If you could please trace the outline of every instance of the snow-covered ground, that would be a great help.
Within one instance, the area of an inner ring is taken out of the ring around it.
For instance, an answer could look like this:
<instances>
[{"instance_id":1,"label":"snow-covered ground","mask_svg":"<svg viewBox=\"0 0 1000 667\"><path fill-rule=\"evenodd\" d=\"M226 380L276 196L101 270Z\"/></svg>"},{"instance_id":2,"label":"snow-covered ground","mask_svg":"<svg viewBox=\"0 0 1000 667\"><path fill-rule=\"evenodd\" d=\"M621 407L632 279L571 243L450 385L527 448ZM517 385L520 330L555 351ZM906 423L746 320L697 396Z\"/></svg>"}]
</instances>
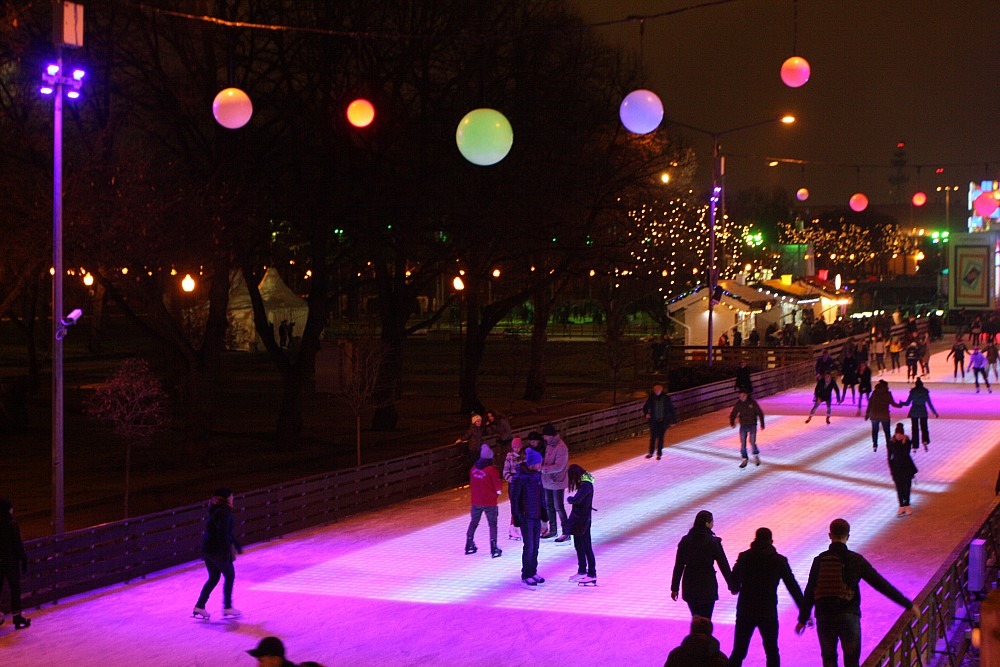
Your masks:
<instances>
[{"instance_id":1,"label":"snow-covered ground","mask_svg":"<svg viewBox=\"0 0 1000 667\"><path fill-rule=\"evenodd\" d=\"M684 601L670 601L669 586L676 545L700 509L710 509L731 562L749 545L757 526L769 526L803 587L811 558L826 547L829 520L844 516L854 526L849 544L906 594L914 597L991 502L1000 459L1000 392L975 394L971 383L954 383L941 353L932 359L931 395L943 418L931 421L931 451L918 453L912 517L897 519L895 495L882 448L872 453L869 426L846 404L835 407L832 425L819 418L805 425L812 389L805 387L762 401L768 427L759 436L763 465L739 470L738 439L722 412L686 421L667 432L668 449L662 461L644 459L645 437L622 442L576 457L570 457L596 474L594 535L599 587L586 589L566 581L577 570L573 546L542 542L539 571L548 581L534 591L520 585L520 543L506 540L508 507L501 506L501 558L490 559L485 518L478 529L478 554L463 554L469 502L467 488L444 492L249 548L237 562L235 605L245 613L239 620L221 619L221 584L210 601L211 622L195 620L189 614L206 574L198 561L129 584L113 586L27 612L35 624L15 633L9 619L0 629L0 664L15 666L250 666L256 662L244 652L266 635L283 638L291 661L315 660L325 665L660 665L688 631L689 613ZM780 646L787 665L820 664L816 631L794 635L796 611L790 597L780 588ZM863 585L863 636L866 655L903 610ZM727 655L731 648L736 599L724 591L714 613L715 633ZM759 637L755 635L745 665L765 665ZM907 395L904 373L886 375L898 400ZM893 420L909 423L898 409Z\"/></svg>"}]
</instances>

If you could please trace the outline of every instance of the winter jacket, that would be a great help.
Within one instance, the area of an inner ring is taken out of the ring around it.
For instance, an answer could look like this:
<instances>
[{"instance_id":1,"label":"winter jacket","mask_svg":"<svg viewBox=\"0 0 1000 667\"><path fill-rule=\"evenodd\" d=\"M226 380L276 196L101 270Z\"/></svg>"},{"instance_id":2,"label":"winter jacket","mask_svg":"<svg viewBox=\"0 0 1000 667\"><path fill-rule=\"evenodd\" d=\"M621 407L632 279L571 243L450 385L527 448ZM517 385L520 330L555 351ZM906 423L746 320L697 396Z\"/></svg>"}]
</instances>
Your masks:
<instances>
[{"instance_id":1,"label":"winter jacket","mask_svg":"<svg viewBox=\"0 0 1000 667\"><path fill-rule=\"evenodd\" d=\"M888 389L888 384L884 384L879 381L870 397L866 411L865 418L874 421L890 421L890 415L889 410L890 406L900 407Z\"/></svg>"},{"instance_id":2,"label":"winter jacket","mask_svg":"<svg viewBox=\"0 0 1000 667\"><path fill-rule=\"evenodd\" d=\"M498 442L507 443L512 439L512 432L509 419L501 415L496 415L495 420L487 424L483 428L483 435L484 439L495 438Z\"/></svg>"},{"instance_id":3,"label":"winter jacket","mask_svg":"<svg viewBox=\"0 0 1000 667\"><path fill-rule=\"evenodd\" d=\"M566 489L568 485L568 448L559 435L544 436L546 444L541 470L543 488L548 489Z\"/></svg>"},{"instance_id":4,"label":"winter jacket","mask_svg":"<svg viewBox=\"0 0 1000 667\"><path fill-rule=\"evenodd\" d=\"M718 583L714 566L717 562L728 587L731 576L730 567L719 537L706 527L698 526L693 528L679 541L671 585L671 592L681 590L683 600L718 600Z\"/></svg>"},{"instance_id":5,"label":"winter jacket","mask_svg":"<svg viewBox=\"0 0 1000 667\"><path fill-rule=\"evenodd\" d=\"M988 365L987 359L980 350L974 349L970 357L968 369L985 369Z\"/></svg>"},{"instance_id":6,"label":"winter jacket","mask_svg":"<svg viewBox=\"0 0 1000 667\"><path fill-rule=\"evenodd\" d=\"M918 345L914 342L908 345L905 351L905 361L909 364L916 364L920 358L920 351Z\"/></svg>"},{"instance_id":7,"label":"winter jacket","mask_svg":"<svg viewBox=\"0 0 1000 667\"><path fill-rule=\"evenodd\" d=\"M496 506L498 497L502 489L502 482L499 474L491 459L480 459L470 470L471 505L476 506Z\"/></svg>"},{"instance_id":8,"label":"winter jacket","mask_svg":"<svg viewBox=\"0 0 1000 667\"><path fill-rule=\"evenodd\" d=\"M674 408L671 398L664 392L658 395L650 393L642 409L643 415L648 417L654 421L661 421L668 425L676 423L676 417Z\"/></svg>"},{"instance_id":9,"label":"winter jacket","mask_svg":"<svg viewBox=\"0 0 1000 667\"><path fill-rule=\"evenodd\" d=\"M728 667L730 663L725 654L721 652L719 641L710 635L700 633L687 635L682 641L681 645L671 651L663 667Z\"/></svg>"},{"instance_id":10,"label":"winter jacket","mask_svg":"<svg viewBox=\"0 0 1000 667\"><path fill-rule=\"evenodd\" d=\"M752 398L748 397L746 401L740 400L736 401L730 413L729 418L731 426L735 426L736 419L738 419L742 427L756 427L759 418L761 428L764 428L764 415L758 403Z\"/></svg>"},{"instance_id":11,"label":"winter jacket","mask_svg":"<svg viewBox=\"0 0 1000 667\"><path fill-rule=\"evenodd\" d=\"M808 620L815 604L816 617L846 613L861 616L861 599L859 583L862 579L876 590L903 607L908 608L912 606L912 602L880 575L863 556L848 549L845 543L832 542L828 550L818 555L812 563L807 584L803 594L803 603L800 607L799 620L804 625ZM844 565L844 579L848 589L853 592L852 598L848 600L838 597L827 597L815 599L814 595L818 580L821 559L830 553L841 558Z\"/></svg>"},{"instance_id":12,"label":"winter jacket","mask_svg":"<svg viewBox=\"0 0 1000 667\"><path fill-rule=\"evenodd\" d=\"M893 476L914 476L918 471L909 453L912 448L912 443L910 438L905 436L901 439L894 437L889 440L887 447L888 465Z\"/></svg>"},{"instance_id":13,"label":"winter jacket","mask_svg":"<svg viewBox=\"0 0 1000 667\"><path fill-rule=\"evenodd\" d=\"M20 532L19 526L9 511L0 513L0 567L20 567L22 563L26 563L27 559Z\"/></svg>"},{"instance_id":14,"label":"winter jacket","mask_svg":"<svg viewBox=\"0 0 1000 667\"><path fill-rule=\"evenodd\" d=\"M242 546L234 536L234 521L232 509L224 499L213 498L209 511L209 515L203 535L202 546L202 556L225 560L234 560L234 552L242 553Z\"/></svg>"},{"instance_id":15,"label":"winter jacket","mask_svg":"<svg viewBox=\"0 0 1000 667\"><path fill-rule=\"evenodd\" d=\"M520 470L513 480L510 490L510 503L512 516L518 519L515 523L528 519L547 521L547 515L544 507L541 474L522 465Z\"/></svg>"},{"instance_id":16,"label":"winter jacket","mask_svg":"<svg viewBox=\"0 0 1000 667\"><path fill-rule=\"evenodd\" d=\"M960 362L964 361L964 356L968 349L964 342L957 342L953 344L951 349L946 357L946 361L953 356Z\"/></svg>"},{"instance_id":17,"label":"winter jacket","mask_svg":"<svg viewBox=\"0 0 1000 667\"><path fill-rule=\"evenodd\" d=\"M815 370L818 378L822 378L826 372L832 372L836 367L836 362L832 357L827 354L822 354L817 360L815 364Z\"/></svg>"},{"instance_id":18,"label":"winter jacket","mask_svg":"<svg viewBox=\"0 0 1000 667\"><path fill-rule=\"evenodd\" d=\"M899 408L911 405L908 416L912 418L924 418L928 417L928 407L937 416L938 414L931 401L929 395L929 390L925 387L915 387L910 390L907 400L899 404Z\"/></svg>"},{"instance_id":19,"label":"winter jacket","mask_svg":"<svg viewBox=\"0 0 1000 667\"><path fill-rule=\"evenodd\" d=\"M835 394L838 403L842 400L840 390L835 379L831 379L828 384L824 377L818 381L814 390L814 397L816 401L823 402L830 402Z\"/></svg>"},{"instance_id":20,"label":"winter jacket","mask_svg":"<svg viewBox=\"0 0 1000 667\"><path fill-rule=\"evenodd\" d=\"M586 535L590 530L594 489L593 484L594 478L587 472L582 476L580 485L575 494L566 499L572 506L565 532L574 535Z\"/></svg>"},{"instance_id":21,"label":"winter jacket","mask_svg":"<svg viewBox=\"0 0 1000 667\"><path fill-rule=\"evenodd\" d=\"M845 386L856 385L858 381L858 368L859 364L854 356L850 356L845 358L842 364L842 382Z\"/></svg>"},{"instance_id":22,"label":"winter jacket","mask_svg":"<svg viewBox=\"0 0 1000 667\"><path fill-rule=\"evenodd\" d=\"M524 460L523 448L520 453L513 451L508 452L506 456L503 471L503 479L510 483L512 482L519 469L521 464Z\"/></svg>"},{"instance_id":23,"label":"winter jacket","mask_svg":"<svg viewBox=\"0 0 1000 667\"><path fill-rule=\"evenodd\" d=\"M860 393L871 393L872 389L871 378L872 380L872 373L871 368L866 366L863 370L859 370L858 375L858 389Z\"/></svg>"},{"instance_id":24,"label":"winter jacket","mask_svg":"<svg viewBox=\"0 0 1000 667\"><path fill-rule=\"evenodd\" d=\"M741 366L736 371L735 383L734 387L736 391L744 390L748 393L752 393L752 386L751 371L749 367Z\"/></svg>"},{"instance_id":25,"label":"winter jacket","mask_svg":"<svg viewBox=\"0 0 1000 667\"><path fill-rule=\"evenodd\" d=\"M754 541L749 550L740 553L732 570L730 589L734 594L739 594L736 614L750 618L765 618L776 617L777 609L777 586L782 580L797 606L802 605L802 592L790 568L787 558L777 552L773 545Z\"/></svg>"}]
</instances>

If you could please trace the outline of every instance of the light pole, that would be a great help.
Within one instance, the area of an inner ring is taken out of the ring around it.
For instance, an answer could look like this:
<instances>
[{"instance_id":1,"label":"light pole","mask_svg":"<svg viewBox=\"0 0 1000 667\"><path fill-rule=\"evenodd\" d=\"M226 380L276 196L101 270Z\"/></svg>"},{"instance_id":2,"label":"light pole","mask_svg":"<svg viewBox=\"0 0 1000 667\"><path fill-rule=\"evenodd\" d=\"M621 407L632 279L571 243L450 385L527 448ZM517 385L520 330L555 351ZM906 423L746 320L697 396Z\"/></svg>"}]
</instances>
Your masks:
<instances>
[{"instance_id":1,"label":"light pole","mask_svg":"<svg viewBox=\"0 0 1000 667\"><path fill-rule=\"evenodd\" d=\"M460 386L464 379L464 360L463 337L464 307L464 291L465 287L464 282L460 276L456 276L453 280L453 287L460 297L459 314L459 364Z\"/></svg>"},{"instance_id":2,"label":"light pole","mask_svg":"<svg viewBox=\"0 0 1000 667\"><path fill-rule=\"evenodd\" d=\"M721 131L715 132L668 119L667 123L709 136L712 141L712 186L710 198L708 277L708 285L707 362L710 367L713 361L713 341L714 333L713 320L718 274L716 266L716 216L719 203L723 196L724 174L724 158L721 153L720 139L724 136L747 129L778 122L788 124L795 123L795 116L785 115Z\"/></svg>"},{"instance_id":3,"label":"light pole","mask_svg":"<svg viewBox=\"0 0 1000 667\"><path fill-rule=\"evenodd\" d=\"M946 223L946 230L950 232L950 198L951 192L958 192L960 186L937 186L936 191L945 193Z\"/></svg>"},{"instance_id":4,"label":"light pole","mask_svg":"<svg viewBox=\"0 0 1000 667\"><path fill-rule=\"evenodd\" d=\"M75 68L68 77L63 70L62 46L68 44L66 34L56 34L57 58L56 63L48 65L42 77L44 84L40 90L43 95L54 95L53 163L53 224L52 349L52 527L54 534L62 534L65 528L64 493L64 375L63 341L67 327L75 323L82 313L77 309L64 318L63 311L63 282L64 276L62 238L62 149L63 96L77 100L85 72ZM79 22L82 31L82 17Z\"/></svg>"}]
</instances>

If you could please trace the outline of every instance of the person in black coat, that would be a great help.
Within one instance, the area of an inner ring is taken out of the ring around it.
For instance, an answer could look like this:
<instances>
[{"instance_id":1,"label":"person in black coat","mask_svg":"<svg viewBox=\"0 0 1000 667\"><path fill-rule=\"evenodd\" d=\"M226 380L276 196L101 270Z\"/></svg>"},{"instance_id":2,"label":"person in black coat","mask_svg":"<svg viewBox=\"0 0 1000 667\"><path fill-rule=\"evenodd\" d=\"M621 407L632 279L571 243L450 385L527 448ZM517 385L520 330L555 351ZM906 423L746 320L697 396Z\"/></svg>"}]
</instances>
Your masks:
<instances>
[{"instance_id":1,"label":"person in black coat","mask_svg":"<svg viewBox=\"0 0 1000 667\"><path fill-rule=\"evenodd\" d=\"M664 392L663 384L658 383L653 385L652 390L643 406L642 411L649 423L650 438L647 459L652 458L655 449L658 461L662 456L665 431L671 424L676 423L676 416L673 404L668 394Z\"/></svg>"},{"instance_id":2,"label":"person in black coat","mask_svg":"<svg viewBox=\"0 0 1000 667\"><path fill-rule=\"evenodd\" d=\"M220 578L224 578L224 616L239 617L242 613L233 607L232 597L235 573L234 562L237 553L242 553L242 547L239 541L234 537L233 494L229 488L221 487L214 492L210 502L209 515L203 535L202 546L202 554L209 576L203 587L193 611L193 615L208 620L210 615L205 608L210 595L218 583Z\"/></svg>"},{"instance_id":3,"label":"person in black coat","mask_svg":"<svg viewBox=\"0 0 1000 667\"><path fill-rule=\"evenodd\" d=\"M681 645L671 651L663 667L728 667L730 664L724 653L721 652L718 640L712 636L713 626L711 620L700 616L696 616L692 618L690 634L683 639Z\"/></svg>"},{"instance_id":4,"label":"person in black coat","mask_svg":"<svg viewBox=\"0 0 1000 667\"><path fill-rule=\"evenodd\" d=\"M510 509L514 525L521 529L522 543L522 583L531 589L546 580L537 575L538 555L542 521L548 520L543 497L543 488L539 469L542 463L542 455L529 447L525 451L525 460L510 486Z\"/></svg>"},{"instance_id":5,"label":"person in black coat","mask_svg":"<svg viewBox=\"0 0 1000 667\"><path fill-rule=\"evenodd\" d=\"M773 545L772 532L765 526L757 529L749 550L740 553L733 568L730 589L733 594L739 594L737 607L733 649L730 655L730 667L740 667L746 655L754 628L759 629L766 656L767 667L780 667L780 658L778 643L777 587L782 581L798 607L802 605L802 592L791 570L787 558L777 552Z\"/></svg>"},{"instance_id":6,"label":"person in black coat","mask_svg":"<svg viewBox=\"0 0 1000 667\"><path fill-rule=\"evenodd\" d=\"M910 502L910 494L913 478L918 471L910 455L911 446L915 450L917 445L911 445L911 439L906 436L904 427L902 423L897 423L894 435L888 442L887 451L889 468L896 488L899 502L899 508L896 516L901 517L911 515Z\"/></svg>"},{"instance_id":7,"label":"person in black coat","mask_svg":"<svg viewBox=\"0 0 1000 667\"><path fill-rule=\"evenodd\" d=\"M737 369L736 372L734 388L737 392L744 391L748 394L752 394L753 385L752 387L751 369L748 366L746 360L741 360L740 365Z\"/></svg>"},{"instance_id":8,"label":"person in black coat","mask_svg":"<svg viewBox=\"0 0 1000 667\"><path fill-rule=\"evenodd\" d=\"M574 544L578 560L578 573L570 577L570 581L575 581L583 585L596 584L596 565L591 536L591 520L593 508L594 482L593 476L576 463L568 467L569 489L573 494L566 499L573 506L567 522L567 532L573 535Z\"/></svg>"},{"instance_id":9,"label":"person in black coat","mask_svg":"<svg viewBox=\"0 0 1000 667\"><path fill-rule=\"evenodd\" d=\"M730 567L719 537L712 532L714 518L711 512L702 509L696 516L693 527L689 531L680 541L678 545L671 586L671 598L676 602L680 590L683 589L683 598L688 605L693 616L702 616L710 620L718 597L718 584L714 564L718 564L728 588L731 576Z\"/></svg>"},{"instance_id":10,"label":"person in black coat","mask_svg":"<svg viewBox=\"0 0 1000 667\"><path fill-rule=\"evenodd\" d=\"M22 615L20 575L27 572L27 559L20 532L19 527L13 516L13 505L11 501L6 499L0 499L0 593L6 580L9 589L11 610L14 624L16 629L27 628L31 621ZM4 616L0 612L0 624L4 623Z\"/></svg>"}]
</instances>

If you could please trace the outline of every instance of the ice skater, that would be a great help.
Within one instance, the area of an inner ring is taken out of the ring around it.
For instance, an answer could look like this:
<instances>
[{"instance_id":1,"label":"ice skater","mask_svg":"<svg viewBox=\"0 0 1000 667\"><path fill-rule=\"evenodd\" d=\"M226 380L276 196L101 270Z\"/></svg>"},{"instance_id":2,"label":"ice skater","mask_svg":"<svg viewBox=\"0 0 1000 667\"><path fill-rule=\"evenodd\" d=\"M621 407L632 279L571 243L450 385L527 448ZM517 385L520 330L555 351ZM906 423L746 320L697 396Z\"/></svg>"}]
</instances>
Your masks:
<instances>
[{"instance_id":1,"label":"ice skater","mask_svg":"<svg viewBox=\"0 0 1000 667\"><path fill-rule=\"evenodd\" d=\"M727 586L730 587L731 573L729 563L722 546L721 539L713 533L714 519L712 513L706 510L700 510L696 515L693 526L678 544L671 585L671 598L676 602L683 583L683 598L688 605L692 616L700 616L711 619L718 594L718 583L714 564L719 566Z\"/></svg>"},{"instance_id":2,"label":"ice skater","mask_svg":"<svg viewBox=\"0 0 1000 667\"><path fill-rule=\"evenodd\" d=\"M193 616L209 620L211 616L205 608L210 595L219 581L220 577L224 578L223 591L224 601L223 616L228 617L240 617L242 612L233 607L232 598L235 574L234 563L237 553L242 554L242 546L234 536L233 493L228 487L222 487L215 490L210 501L209 513L202 539L202 555L209 575L193 610Z\"/></svg>"},{"instance_id":3,"label":"ice skater","mask_svg":"<svg viewBox=\"0 0 1000 667\"><path fill-rule=\"evenodd\" d=\"M911 439L906 436L903 424L897 423L894 434L887 447L888 462L892 478L896 488L899 506L896 516L901 517L912 515L910 507L910 495L913 478L918 471L910 455L911 448L917 449L916 445L911 445Z\"/></svg>"},{"instance_id":4,"label":"ice skater","mask_svg":"<svg viewBox=\"0 0 1000 667\"><path fill-rule=\"evenodd\" d=\"M472 413L470 417L470 425L464 434L459 438L455 440L455 445L466 442L470 466L475 464L479 457L480 448L483 443L484 438L481 414L476 413Z\"/></svg>"},{"instance_id":5,"label":"ice skater","mask_svg":"<svg viewBox=\"0 0 1000 667\"><path fill-rule=\"evenodd\" d=\"M739 435L740 439L741 458L740 469L745 468L748 463L747 442L749 438L755 465L760 466L759 450L756 443L757 424L759 420L761 430L764 430L764 414L758 403L751 397L749 391L742 388L739 393L739 398L734 405L729 416L731 428L735 428L737 418L740 423Z\"/></svg>"},{"instance_id":6,"label":"ice skater","mask_svg":"<svg viewBox=\"0 0 1000 667\"><path fill-rule=\"evenodd\" d=\"M964 383L966 371L964 361L965 354L968 350L963 338L962 334L958 334L951 348L946 357L946 361L953 357L953 380L957 380L959 371L961 371L963 381Z\"/></svg>"},{"instance_id":7,"label":"ice skater","mask_svg":"<svg viewBox=\"0 0 1000 667\"><path fill-rule=\"evenodd\" d=\"M488 521L492 559L502 556L502 550L497 546L498 528L498 497L502 492L502 482L499 473L493 463L494 453L488 445L482 444L479 459L470 470L471 517L466 536L465 555L474 554L478 550L474 542L474 537L482 515L485 513Z\"/></svg>"},{"instance_id":8,"label":"ice skater","mask_svg":"<svg viewBox=\"0 0 1000 667\"><path fill-rule=\"evenodd\" d=\"M841 382L843 399L846 400L848 389L850 389L852 406L856 401L856 388L859 381L858 374L860 365L857 359L856 355L847 355L841 363L842 371Z\"/></svg>"},{"instance_id":9,"label":"ice skater","mask_svg":"<svg viewBox=\"0 0 1000 667\"><path fill-rule=\"evenodd\" d=\"M513 437L511 441L511 451L507 453L505 460L503 471L503 478L508 484L508 497L511 495L510 486L521 465L524 460L523 449L523 443L521 437ZM513 522L513 516L511 516L508 533L509 540L521 541L521 531Z\"/></svg>"},{"instance_id":10,"label":"ice skater","mask_svg":"<svg viewBox=\"0 0 1000 667\"><path fill-rule=\"evenodd\" d=\"M7 499L0 499L0 594L5 580L9 591L11 612L15 629L23 629L30 626L31 621L23 616L21 600L21 575L27 573L27 559L19 527L14 517L13 503ZM0 610L0 624L4 623L4 614Z\"/></svg>"},{"instance_id":11,"label":"ice skater","mask_svg":"<svg viewBox=\"0 0 1000 667\"><path fill-rule=\"evenodd\" d=\"M653 385L652 389L642 409L643 415L647 418L649 426L649 449L645 459L651 459L655 449L657 461L661 459L664 442L664 436L667 429L670 425L676 423L676 417L673 404L668 394L664 392L664 386L659 383Z\"/></svg>"},{"instance_id":12,"label":"ice skater","mask_svg":"<svg viewBox=\"0 0 1000 667\"><path fill-rule=\"evenodd\" d=\"M858 399L857 403L858 409L856 414L860 416L862 407L863 400L867 397L869 401L872 393L872 371L866 362L860 362L858 372Z\"/></svg>"},{"instance_id":13,"label":"ice skater","mask_svg":"<svg viewBox=\"0 0 1000 667\"><path fill-rule=\"evenodd\" d=\"M568 484L567 470L569 457L568 447L551 423L543 427L542 434L545 444L543 463L540 469L549 527L541 534L542 540L560 535L555 541L561 543L567 542L570 538L565 529L567 517L564 501L566 488ZM557 529L561 529L561 533L557 533Z\"/></svg>"},{"instance_id":14,"label":"ice skater","mask_svg":"<svg viewBox=\"0 0 1000 667\"><path fill-rule=\"evenodd\" d=\"M886 445L891 437L890 430L890 406L899 407L889 389L888 383L884 380L879 380L874 389L865 412L864 420L871 420L871 430L873 446L873 452L877 451L879 426L885 434Z\"/></svg>"},{"instance_id":15,"label":"ice skater","mask_svg":"<svg viewBox=\"0 0 1000 667\"><path fill-rule=\"evenodd\" d=\"M529 447L525 451L525 460L511 486L510 506L515 525L521 529L523 547L521 576L522 582L527 588L534 589L539 584L544 583L545 579L537 575L539 545L542 522L547 520L540 469L542 462L542 455Z\"/></svg>"},{"instance_id":16,"label":"ice skater","mask_svg":"<svg viewBox=\"0 0 1000 667\"><path fill-rule=\"evenodd\" d=\"M914 449L919 449L922 440L926 452L930 443L928 423L928 408L936 418L940 416L930 400L929 392L920 379L918 379L909 394L907 399L898 405L900 407L911 406L908 415L911 420L911 430Z\"/></svg>"},{"instance_id":17,"label":"ice skater","mask_svg":"<svg viewBox=\"0 0 1000 667\"><path fill-rule=\"evenodd\" d=\"M833 377L832 372L828 370L824 374L817 382L814 392L814 404L805 422L806 424L810 422L818 407L822 403L826 403L826 423L830 425L831 406L834 395L836 396L838 404L842 403L843 398L838 385Z\"/></svg>"},{"instance_id":18,"label":"ice skater","mask_svg":"<svg viewBox=\"0 0 1000 667\"><path fill-rule=\"evenodd\" d=\"M907 382L917 379L919 376L918 366L920 358L920 352L919 347L916 341L911 341L905 350L904 356L907 367Z\"/></svg>"},{"instance_id":19,"label":"ice skater","mask_svg":"<svg viewBox=\"0 0 1000 667\"><path fill-rule=\"evenodd\" d=\"M988 363L985 355L980 350L978 346L975 346L971 354L968 367L973 373L975 382L976 394L980 393L979 378L981 375L987 389L988 393L993 393L988 380Z\"/></svg>"},{"instance_id":20,"label":"ice skater","mask_svg":"<svg viewBox=\"0 0 1000 667\"><path fill-rule=\"evenodd\" d=\"M572 534L578 561L578 573L568 578L571 582L575 581L582 586L597 585L596 564L591 535L591 518L593 509L594 477L578 464L571 464L568 469L569 484L568 488L573 494L566 499L572 507L568 520L568 530Z\"/></svg>"}]
</instances>

